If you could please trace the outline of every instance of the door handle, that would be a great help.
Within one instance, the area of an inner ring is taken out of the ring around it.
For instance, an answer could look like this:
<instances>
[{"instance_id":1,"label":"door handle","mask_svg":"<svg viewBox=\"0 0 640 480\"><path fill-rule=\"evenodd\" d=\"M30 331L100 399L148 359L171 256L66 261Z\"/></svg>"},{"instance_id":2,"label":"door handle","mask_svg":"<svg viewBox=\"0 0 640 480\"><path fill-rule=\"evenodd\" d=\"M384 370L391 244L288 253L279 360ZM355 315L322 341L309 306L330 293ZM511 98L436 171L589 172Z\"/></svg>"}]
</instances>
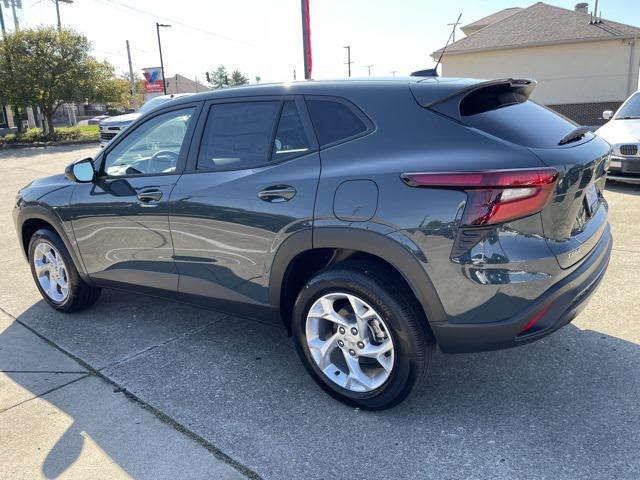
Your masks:
<instances>
[{"instance_id":1,"label":"door handle","mask_svg":"<svg viewBox=\"0 0 640 480\"><path fill-rule=\"evenodd\" d=\"M145 203L156 202L161 199L163 194L161 190L157 189L147 189L149 190L144 190L138 193L137 197L141 202Z\"/></svg>"},{"instance_id":2,"label":"door handle","mask_svg":"<svg viewBox=\"0 0 640 480\"><path fill-rule=\"evenodd\" d=\"M295 188L291 186L281 185L269 187L258 193L258 198L265 201L273 203L285 202L291 200L295 196L297 192Z\"/></svg>"}]
</instances>

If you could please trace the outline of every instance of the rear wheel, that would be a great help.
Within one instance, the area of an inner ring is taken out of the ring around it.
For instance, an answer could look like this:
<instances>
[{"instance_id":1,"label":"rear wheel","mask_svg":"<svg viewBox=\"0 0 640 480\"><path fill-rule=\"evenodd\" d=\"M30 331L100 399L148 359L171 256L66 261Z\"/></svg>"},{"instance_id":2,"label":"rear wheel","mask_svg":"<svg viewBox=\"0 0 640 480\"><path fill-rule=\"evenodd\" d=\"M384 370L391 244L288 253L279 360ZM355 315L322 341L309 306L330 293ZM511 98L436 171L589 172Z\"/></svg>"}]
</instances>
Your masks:
<instances>
[{"instance_id":1,"label":"rear wheel","mask_svg":"<svg viewBox=\"0 0 640 480\"><path fill-rule=\"evenodd\" d=\"M293 329L297 350L306 368L314 379L324 390L345 403L368 409L383 409L392 407L404 399L428 369L435 343L426 326L426 321L414 297L397 287L391 274L379 266L365 263L350 263L331 267L314 276L298 295L293 314Z\"/></svg>"},{"instance_id":2,"label":"rear wheel","mask_svg":"<svg viewBox=\"0 0 640 480\"><path fill-rule=\"evenodd\" d=\"M96 302L100 295L101 289L87 284L81 279L75 266L63 242L56 233L48 229L40 229L33 234L29 243L29 260L31 271L37 287L47 303L56 309L65 312L72 312L84 309Z\"/></svg>"}]
</instances>

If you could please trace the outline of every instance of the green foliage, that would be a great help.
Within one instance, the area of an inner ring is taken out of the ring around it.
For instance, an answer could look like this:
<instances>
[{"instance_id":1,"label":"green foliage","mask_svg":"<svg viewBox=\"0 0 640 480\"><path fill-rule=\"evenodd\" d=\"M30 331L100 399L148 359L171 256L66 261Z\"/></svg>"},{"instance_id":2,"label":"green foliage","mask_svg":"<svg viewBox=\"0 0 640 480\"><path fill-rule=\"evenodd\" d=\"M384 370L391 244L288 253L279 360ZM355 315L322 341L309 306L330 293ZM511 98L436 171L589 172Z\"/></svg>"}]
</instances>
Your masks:
<instances>
[{"instance_id":1,"label":"green foliage","mask_svg":"<svg viewBox=\"0 0 640 480\"><path fill-rule=\"evenodd\" d=\"M41 128L32 128L21 134L8 134L0 138L0 146L3 142L9 144L24 144L48 142L52 141L57 142L64 142L82 140L99 140L99 130L97 125L86 125L88 126L66 127L58 127L53 134L45 134Z\"/></svg>"},{"instance_id":2,"label":"green foliage","mask_svg":"<svg viewBox=\"0 0 640 480\"><path fill-rule=\"evenodd\" d=\"M231 76L231 84L234 85L244 85L249 84L249 80L248 77L244 76L239 70L234 70Z\"/></svg>"},{"instance_id":3,"label":"green foliage","mask_svg":"<svg viewBox=\"0 0 640 480\"><path fill-rule=\"evenodd\" d=\"M46 118L47 135L53 133L52 116L63 103L80 102L97 102L104 103L118 99L120 94L119 85L113 81L113 67L105 62L100 62L90 55L90 44L86 37L68 29L58 32L55 28L41 27L7 34L4 40L0 42L0 99L2 103L24 107L30 105L39 106Z\"/></svg>"},{"instance_id":4,"label":"green foliage","mask_svg":"<svg viewBox=\"0 0 640 480\"><path fill-rule=\"evenodd\" d=\"M209 79L210 86L215 89L249 84L249 78L242 74L238 69L234 70L230 76L225 66L219 65L215 71L210 72Z\"/></svg>"}]
</instances>

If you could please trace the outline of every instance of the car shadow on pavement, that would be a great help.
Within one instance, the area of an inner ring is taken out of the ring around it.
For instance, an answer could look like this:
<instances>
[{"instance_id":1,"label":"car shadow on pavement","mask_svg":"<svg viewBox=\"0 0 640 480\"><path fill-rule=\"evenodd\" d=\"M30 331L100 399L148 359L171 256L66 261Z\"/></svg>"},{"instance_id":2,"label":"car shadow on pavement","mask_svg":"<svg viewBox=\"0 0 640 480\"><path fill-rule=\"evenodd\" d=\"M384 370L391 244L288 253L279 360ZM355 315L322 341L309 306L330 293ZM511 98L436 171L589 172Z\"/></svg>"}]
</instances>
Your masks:
<instances>
[{"instance_id":1,"label":"car shadow on pavement","mask_svg":"<svg viewBox=\"0 0 640 480\"><path fill-rule=\"evenodd\" d=\"M40 300L17 319L82 360L137 398L234 459L267 478L409 478L450 477L638 478L640 471L640 410L637 405L640 388L640 350L637 344L591 330L581 330L571 324L539 342L509 350L465 355L435 354L431 373L404 403L389 411L365 412L342 405L324 394L309 378L297 359L292 342L283 329L232 316L207 323L213 315L185 305L165 319L162 328L180 331L185 322L194 322L189 330L159 344L124 356L120 349L111 362L105 355L97 357L91 352L105 351L105 344L131 341L129 335L147 335L132 325L130 316L117 321L110 312L113 308L140 311L135 321L152 330L158 325L143 312L153 300L110 292L93 308L82 314L64 315L53 312ZM49 478L58 476L79 457L84 432L127 472L129 458L117 448L102 415L68 399L57 406L75 421L48 454L41 471ZM334 453L352 448L365 449L367 454L340 465L335 462ZM378 476L366 467L376 458L385 458L386 471ZM45 399L56 404L54 396Z\"/></svg>"}]
</instances>

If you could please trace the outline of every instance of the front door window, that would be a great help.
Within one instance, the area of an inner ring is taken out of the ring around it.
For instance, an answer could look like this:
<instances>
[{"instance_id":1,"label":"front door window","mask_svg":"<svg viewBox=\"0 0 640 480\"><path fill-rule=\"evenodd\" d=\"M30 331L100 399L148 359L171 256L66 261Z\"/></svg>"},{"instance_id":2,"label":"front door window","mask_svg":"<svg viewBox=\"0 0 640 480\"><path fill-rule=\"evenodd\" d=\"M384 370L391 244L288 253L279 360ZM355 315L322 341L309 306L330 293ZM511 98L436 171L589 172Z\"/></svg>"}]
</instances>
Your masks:
<instances>
[{"instance_id":1,"label":"front door window","mask_svg":"<svg viewBox=\"0 0 640 480\"><path fill-rule=\"evenodd\" d=\"M170 173L175 172L184 138L195 108L186 108L161 114L145 122L128 135L110 151L107 155L103 171L108 176L115 176Z\"/></svg>"}]
</instances>

